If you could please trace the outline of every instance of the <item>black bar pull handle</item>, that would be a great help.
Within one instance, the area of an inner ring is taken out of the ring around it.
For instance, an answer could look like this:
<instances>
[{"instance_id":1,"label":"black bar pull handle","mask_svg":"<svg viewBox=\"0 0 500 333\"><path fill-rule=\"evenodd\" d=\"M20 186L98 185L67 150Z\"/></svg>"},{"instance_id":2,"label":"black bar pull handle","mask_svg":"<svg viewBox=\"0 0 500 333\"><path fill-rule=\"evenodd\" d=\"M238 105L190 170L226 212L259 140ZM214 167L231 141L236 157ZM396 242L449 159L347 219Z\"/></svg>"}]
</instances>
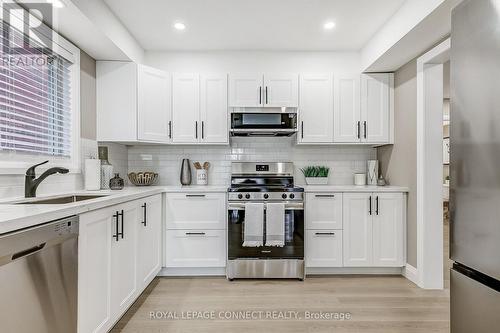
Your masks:
<instances>
[{"instance_id":1,"label":"black bar pull handle","mask_svg":"<svg viewBox=\"0 0 500 333\"><path fill-rule=\"evenodd\" d=\"M379 197L377 194L376 199L376 215L379 215Z\"/></svg>"},{"instance_id":2,"label":"black bar pull handle","mask_svg":"<svg viewBox=\"0 0 500 333\"><path fill-rule=\"evenodd\" d=\"M367 137L367 123L368 122L364 121L364 139L368 138Z\"/></svg>"},{"instance_id":3,"label":"black bar pull handle","mask_svg":"<svg viewBox=\"0 0 500 333\"><path fill-rule=\"evenodd\" d=\"M117 210L116 212L113 216L114 219L115 217L115 224L116 234L115 234L111 237L115 238L116 241L119 241L119 213Z\"/></svg>"},{"instance_id":4,"label":"black bar pull handle","mask_svg":"<svg viewBox=\"0 0 500 333\"><path fill-rule=\"evenodd\" d=\"M360 129L360 121L358 121L357 124L357 138L359 139L361 138Z\"/></svg>"},{"instance_id":5,"label":"black bar pull handle","mask_svg":"<svg viewBox=\"0 0 500 333\"><path fill-rule=\"evenodd\" d=\"M336 234L333 232L317 232L314 234L319 236L323 235L333 236Z\"/></svg>"},{"instance_id":6,"label":"black bar pull handle","mask_svg":"<svg viewBox=\"0 0 500 333\"><path fill-rule=\"evenodd\" d=\"M204 121L202 121L201 124L202 125L201 128L202 139L204 139Z\"/></svg>"},{"instance_id":7,"label":"black bar pull handle","mask_svg":"<svg viewBox=\"0 0 500 333\"><path fill-rule=\"evenodd\" d=\"M205 235L205 232L187 232L184 234L189 235Z\"/></svg>"},{"instance_id":8,"label":"black bar pull handle","mask_svg":"<svg viewBox=\"0 0 500 333\"><path fill-rule=\"evenodd\" d=\"M191 197L206 197L206 195L204 194L188 194L184 195L188 198Z\"/></svg>"},{"instance_id":9,"label":"black bar pull handle","mask_svg":"<svg viewBox=\"0 0 500 333\"><path fill-rule=\"evenodd\" d=\"M369 199L369 215L372 215L372 196L370 196Z\"/></svg>"},{"instance_id":10,"label":"black bar pull handle","mask_svg":"<svg viewBox=\"0 0 500 333\"><path fill-rule=\"evenodd\" d=\"M259 86L259 105L263 104L262 103L262 88L263 87Z\"/></svg>"},{"instance_id":11,"label":"black bar pull handle","mask_svg":"<svg viewBox=\"0 0 500 333\"><path fill-rule=\"evenodd\" d=\"M304 123L305 122L301 121L301 137L303 140L304 136Z\"/></svg>"},{"instance_id":12,"label":"black bar pull handle","mask_svg":"<svg viewBox=\"0 0 500 333\"><path fill-rule=\"evenodd\" d=\"M147 226L147 203L145 203L141 206L143 209L143 220L142 224L145 226Z\"/></svg>"},{"instance_id":13,"label":"black bar pull handle","mask_svg":"<svg viewBox=\"0 0 500 333\"><path fill-rule=\"evenodd\" d=\"M172 136L172 121L169 121L168 125L169 129L169 137L171 140Z\"/></svg>"},{"instance_id":14,"label":"black bar pull handle","mask_svg":"<svg viewBox=\"0 0 500 333\"><path fill-rule=\"evenodd\" d=\"M117 212L118 216L121 216L121 231L119 234L117 231L118 235L120 235L123 240L124 236L124 210L120 210L122 211L118 213Z\"/></svg>"},{"instance_id":15,"label":"black bar pull handle","mask_svg":"<svg viewBox=\"0 0 500 333\"><path fill-rule=\"evenodd\" d=\"M265 104L268 104L268 88L266 85L265 90Z\"/></svg>"},{"instance_id":16,"label":"black bar pull handle","mask_svg":"<svg viewBox=\"0 0 500 333\"><path fill-rule=\"evenodd\" d=\"M195 121L195 138L198 139L198 121Z\"/></svg>"},{"instance_id":17,"label":"black bar pull handle","mask_svg":"<svg viewBox=\"0 0 500 333\"><path fill-rule=\"evenodd\" d=\"M315 197L320 198L333 198L336 196L333 194L316 194Z\"/></svg>"}]
</instances>

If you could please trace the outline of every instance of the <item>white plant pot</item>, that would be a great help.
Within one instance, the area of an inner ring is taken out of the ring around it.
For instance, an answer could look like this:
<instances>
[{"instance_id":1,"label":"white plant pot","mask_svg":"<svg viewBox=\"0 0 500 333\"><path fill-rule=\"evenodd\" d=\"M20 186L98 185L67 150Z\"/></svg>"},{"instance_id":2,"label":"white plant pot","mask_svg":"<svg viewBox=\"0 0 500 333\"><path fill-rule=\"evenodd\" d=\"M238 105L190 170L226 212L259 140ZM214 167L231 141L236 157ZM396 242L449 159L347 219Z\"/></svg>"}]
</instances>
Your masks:
<instances>
[{"instance_id":1,"label":"white plant pot","mask_svg":"<svg viewBox=\"0 0 500 333\"><path fill-rule=\"evenodd\" d=\"M328 183L328 177L307 177L305 178L307 186L308 185L327 185Z\"/></svg>"}]
</instances>

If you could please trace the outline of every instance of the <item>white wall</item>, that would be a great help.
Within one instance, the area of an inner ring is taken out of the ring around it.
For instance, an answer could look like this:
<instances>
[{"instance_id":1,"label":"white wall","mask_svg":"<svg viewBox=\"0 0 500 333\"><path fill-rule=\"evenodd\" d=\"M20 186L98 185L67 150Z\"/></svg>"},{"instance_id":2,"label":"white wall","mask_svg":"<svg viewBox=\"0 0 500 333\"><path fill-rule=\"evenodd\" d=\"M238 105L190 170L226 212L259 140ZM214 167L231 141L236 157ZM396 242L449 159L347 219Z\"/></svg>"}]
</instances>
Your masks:
<instances>
[{"instance_id":1,"label":"white wall","mask_svg":"<svg viewBox=\"0 0 500 333\"><path fill-rule=\"evenodd\" d=\"M298 73L313 72L361 73L360 55L356 52L290 52L242 51L214 51L210 52L145 52L145 64L170 72L288 72L294 72Z\"/></svg>"}]
</instances>

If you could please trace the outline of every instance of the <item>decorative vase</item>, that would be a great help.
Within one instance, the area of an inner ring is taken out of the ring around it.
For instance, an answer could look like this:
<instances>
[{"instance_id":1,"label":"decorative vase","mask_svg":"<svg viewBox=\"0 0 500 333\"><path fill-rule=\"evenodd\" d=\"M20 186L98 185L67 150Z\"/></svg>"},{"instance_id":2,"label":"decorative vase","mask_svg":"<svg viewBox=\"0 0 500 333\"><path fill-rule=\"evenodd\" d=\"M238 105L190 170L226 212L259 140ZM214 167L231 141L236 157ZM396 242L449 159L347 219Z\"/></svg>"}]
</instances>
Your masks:
<instances>
[{"instance_id":1,"label":"decorative vase","mask_svg":"<svg viewBox=\"0 0 500 333\"><path fill-rule=\"evenodd\" d=\"M378 160L368 160L367 163L367 184L370 185L377 185L379 164Z\"/></svg>"},{"instance_id":2,"label":"decorative vase","mask_svg":"<svg viewBox=\"0 0 500 333\"><path fill-rule=\"evenodd\" d=\"M119 178L119 173L115 173L115 175L109 182L109 186L111 190L120 190L124 188L124 181L120 176Z\"/></svg>"},{"instance_id":3,"label":"decorative vase","mask_svg":"<svg viewBox=\"0 0 500 333\"><path fill-rule=\"evenodd\" d=\"M327 185L328 183L328 177L305 177L306 183L308 185Z\"/></svg>"},{"instance_id":4,"label":"decorative vase","mask_svg":"<svg viewBox=\"0 0 500 333\"><path fill-rule=\"evenodd\" d=\"M109 163L108 158L108 147L103 146L99 146L101 147L98 147L98 155L101 162L101 189L108 189L110 188L109 183L110 185L110 181L113 176L113 166Z\"/></svg>"},{"instance_id":5,"label":"decorative vase","mask_svg":"<svg viewBox=\"0 0 500 333\"><path fill-rule=\"evenodd\" d=\"M190 163L189 159L183 159L182 162L181 166L180 179L180 183L183 185L190 185L192 180L192 177Z\"/></svg>"}]
</instances>

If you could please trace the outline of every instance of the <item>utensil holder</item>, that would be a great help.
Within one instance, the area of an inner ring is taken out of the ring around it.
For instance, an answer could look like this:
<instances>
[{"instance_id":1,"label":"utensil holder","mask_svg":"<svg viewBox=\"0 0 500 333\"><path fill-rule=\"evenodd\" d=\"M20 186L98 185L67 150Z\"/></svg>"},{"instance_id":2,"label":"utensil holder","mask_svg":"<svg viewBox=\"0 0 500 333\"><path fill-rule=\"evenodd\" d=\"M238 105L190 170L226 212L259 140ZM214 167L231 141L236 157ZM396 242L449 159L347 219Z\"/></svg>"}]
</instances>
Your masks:
<instances>
[{"instance_id":1,"label":"utensil holder","mask_svg":"<svg viewBox=\"0 0 500 333\"><path fill-rule=\"evenodd\" d=\"M208 183L208 173L206 169L197 169L196 172L196 184L199 185L207 185Z\"/></svg>"}]
</instances>

